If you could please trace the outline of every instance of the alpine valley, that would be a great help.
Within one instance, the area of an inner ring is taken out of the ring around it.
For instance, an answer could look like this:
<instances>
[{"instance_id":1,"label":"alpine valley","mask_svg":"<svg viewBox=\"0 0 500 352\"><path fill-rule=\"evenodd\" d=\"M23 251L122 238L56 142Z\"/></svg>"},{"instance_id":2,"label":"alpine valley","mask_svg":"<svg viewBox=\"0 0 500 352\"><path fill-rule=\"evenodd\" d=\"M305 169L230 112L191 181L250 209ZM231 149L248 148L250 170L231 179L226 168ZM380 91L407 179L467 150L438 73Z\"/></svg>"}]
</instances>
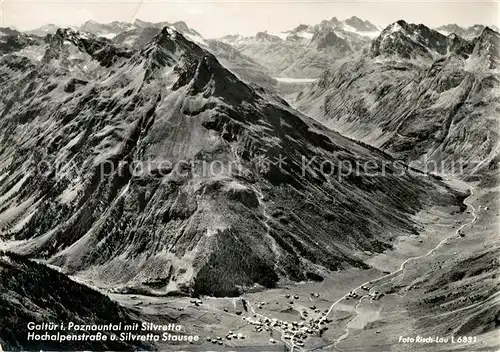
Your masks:
<instances>
[{"instance_id":1,"label":"alpine valley","mask_svg":"<svg viewBox=\"0 0 500 352\"><path fill-rule=\"evenodd\" d=\"M312 26L303 24L278 34L262 31L251 37L232 34L219 38L206 38L183 22L87 22L78 27L62 28L49 24L29 32L0 27L0 285L1 346L6 350L235 350L287 350L432 351L498 350L500 324L498 206L500 35L496 28L480 25L465 28L452 24L434 29L400 20L383 28L355 16L341 21L335 17ZM62 342L30 341L28 323L44 324L54 321L85 325L145 326L152 337L159 326L178 326L179 339L139 340L135 338ZM402 343L400 337L412 335L467 338L465 343L445 344L438 340L416 346Z\"/></svg>"}]
</instances>

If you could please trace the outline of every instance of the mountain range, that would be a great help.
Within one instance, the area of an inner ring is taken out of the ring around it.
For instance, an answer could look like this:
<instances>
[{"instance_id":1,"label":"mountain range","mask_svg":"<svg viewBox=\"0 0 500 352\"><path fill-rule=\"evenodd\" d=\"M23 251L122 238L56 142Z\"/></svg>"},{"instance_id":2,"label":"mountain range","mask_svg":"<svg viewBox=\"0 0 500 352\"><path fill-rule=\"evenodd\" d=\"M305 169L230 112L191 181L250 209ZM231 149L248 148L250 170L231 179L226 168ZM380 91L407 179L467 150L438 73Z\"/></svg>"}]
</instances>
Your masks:
<instances>
[{"instance_id":1,"label":"mountain range","mask_svg":"<svg viewBox=\"0 0 500 352\"><path fill-rule=\"evenodd\" d=\"M317 78L337 60L354 53L370 45L372 40L378 37L384 28L354 16L343 21L334 17L314 25L301 24L292 29L275 34L262 31L250 37L233 34L217 39L207 39L181 21L172 23L166 22L153 23L137 19L132 23L115 21L107 24L99 23L92 20L72 29L111 39L116 43L138 47L149 41L162 28L167 25L175 29L191 40L212 52L227 67L245 81L258 84L269 89L276 89L277 82L271 77ZM478 25L463 28L453 23L436 28L435 32L441 33L447 36L452 33L468 40L478 36L486 26ZM25 33L40 36L54 34L58 27L50 24Z\"/></svg>"},{"instance_id":2,"label":"mountain range","mask_svg":"<svg viewBox=\"0 0 500 352\"><path fill-rule=\"evenodd\" d=\"M473 26L467 27L460 26L456 24L447 24L434 29L445 35L449 35L453 33L467 39L472 39L480 35L487 26L478 24ZM492 29L498 32L498 27L494 26L488 26Z\"/></svg>"},{"instance_id":3,"label":"mountain range","mask_svg":"<svg viewBox=\"0 0 500 352\"><path fill-rule=\"evenodd\" d=\"M213 53L223 64L242 79L249 83L254 83L269 89L274 89L277 84L276 80L269 76L269 70L248 57L244 55L235 48L217 40L203 38L201 34L192 28L189 28L185 22L179 21L174 23L162 22L155 23L144 21L137 19L133 23L121 22L116 21L108 24L104 24L93 21L88 21L78 27L72 29L84 33L89 33L99 37L103 37L113 41L117 46L130 47L136 49L140 48L146 44L167 25L183 34L187 38ZM44 36L48 34L53 34L57 31L58 27L54 25L47 25L40 28L26 32L30 35Z\"/></svg>"},{"instance_id":4,"label":"mountain range","mask_svg":"<svg viewBox=\"0 0 500 352\"><path fill-rule=\"evenodd\" d=\"M270 67L274 76L283 77L316 77L325 70L337 59L357 51L370 42L380 29L376 26L367 21L363 21L355 16L342 22L334 17L330 20L325 20L314 26L302 24L293 29L277 34L272 34L265 32L259 32L253 37L245 37L237 35L229 35L219 39L224 42L230 44L243 53L266 67Z\"/></svg>"}]
</instances>

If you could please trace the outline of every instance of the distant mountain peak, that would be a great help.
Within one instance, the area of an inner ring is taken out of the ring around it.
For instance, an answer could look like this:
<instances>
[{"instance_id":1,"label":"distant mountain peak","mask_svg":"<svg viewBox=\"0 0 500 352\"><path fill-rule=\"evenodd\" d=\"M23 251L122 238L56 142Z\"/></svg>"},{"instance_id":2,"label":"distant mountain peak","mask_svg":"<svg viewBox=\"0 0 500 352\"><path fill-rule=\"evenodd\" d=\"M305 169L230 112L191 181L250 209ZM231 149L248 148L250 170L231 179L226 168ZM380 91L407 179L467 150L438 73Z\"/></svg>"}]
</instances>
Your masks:
<instances>
[{"instance_id":1,"label":"distant mountain peak","mask_svg":"<svg viewBox=\"0 0 500 352\"><path fill-rule=\"evenodd\" d=\"M46 40L49 44L54 43L62 44L63 41L67 41L79 46L79 43L83 37L88 38L93 36L93 34L89 33L84 34L74 30L70 28L58 28L53 35L47 34Z\"/></svg>"},{"instance_id":2,"label":"distant mountain peak","mask_svg":"<svg viewBox=\"0 0 500 352\"><path fill-rule=\"evenodd\" d=\"M262 32L258 32L255 37L258 41L281 41L282 39L277 36L270 34L266 31L260 31Z\"/></svg>"},{"instance_id":3,"label":"distant mountain peak","mask_svg":"<svg viewBox=\"0 0 500 352\"><path fill-rule=\"evenodd\" d=\"M455 23L452 24L444 25L435 29L440 30L446 30L452 32L456 32L456 31L461 29L461 27Z\"/></svg>"},{"instance_id":4,"label":"distant mountain peak","mask_svg":"<svg viewBox=\"0 0 500 352\"><path fill-rule=\"evenodd\" d=\"M377 26L368 21L365 21L355 16L350 17L352 18L347 19L344 21L347 25L352 27L355 29L360 32L373 32L378 30Z\"/></svg>"},{"instance_id":5,"label":"distant mountain peak","mask_svg":"<svg viewBox=\"0 0 500 352\"><path fill-rule=\"evenodd\" d=\"M153 23L150 22L147 22L139 19L135 19L133 23L135 25L140 27L145 26L147 26Z\"/></svg>"},{"instance_id":6,"label":"distant mountain peak","mask_svg":"<svg viewBox=\"0 0 500 352\"><path fill-rule=\"evenodd\" d=\"M301 24L297 26L297 27L290 31L288 32L293 33L300 32L310 30L311 28L311 26L303 24Z\"/></svg>"},{"instance_id":7,"label":"distant mountain peak","mask_svg":"<svg viewBox=\"0 0 500 352\"><path fill-rule=\"evenodd\" d=\"M114 25L123 25L128 24L127 22L117 21L113 21L109 24Z\"/></svg>"},{"instance_id":8,"label":"distant mountain peak","mask_svg":"<svg viewBox=\"0 0 500 352\"><path fill-rule=\"evenodd\" d=\"M498 31L492 28L493 27L486 26L482 31L480 36L482 37L487 36L497 36L499 35Z\"/></svg>"},{"instance_id":9,"label":"distant mountain peak","mask_svg":"<svg viewBox=\"0 0 500 352\"><path fill-rule=\"evenodd\" d=\"M21 34L20 32L15 29L8 27L0 27L0 32L6 35L12 36L13 35L17 35Z\"/></svg>"},{"instance_id":10,"label":"distant mountain peak","mask_svg":"<svg viewBox=\"0 0 500 352\"><path fill-rule=\"evenodd\" d=\"M442 55L446 54L448 46L447 37L439 32L433 30L422 24L410 24L403 20L399 20L386 27L372 44L371 48L372 56L386 55L395 56L406 59L418 58L431 59L438 55Z\"/></svg>"},{"instance_id":11,"label":"distant mountain peak","mask_svg":"<svg viewBox=\"0 0 500 352\"><path fill-rule=\"evenodd\" d=\"M179 42L185 38L182 35L171 28L164 26L161 30L145 47L142 51L146 53L152 51L157 48L163 48L168 50L173 53L174 53Z\"/></svg>"},{"instance_id":12,"label":"distant mountain peak","mask_svg":"<svg viewBox=\"0 0 500 352\"><path fill-rule=\"evenodd\" d=\"M396 24L394 25L398 25L402 27L406 27L408 24L405 20L401 19L397 21L392 25Z\"/></svg>"},{"instance_id":13,"label":"distant mountain peak","mask_svg":"<svg viewBox=\"0 0 500 352\"><path fill-rule=\"evenodd\" d=\"M38 28L32 30L26 31L26 33L31 34L37 35L38 36L42 36L42 37L48 34L54 34L56 31L58 27L57 25L53 24L46 24Z\"/></svg>"},{"instance_id":14,"label":"distant mountain peak","mask_svg":"<svg viewBox=\"0 0 500 352\"><path fill-rule=\"evenodd\" d=\"M335 24L337 25L341 23L340 20L339 21L337 17L332 17L329 21L330 23Z\"/></svg>"},{"instance_id":15,"label":"distant mountain peak","mask_svg":"<svg viewBox=\"0 0 500 352\"><path fill-rule=\"evenodd\" d=\"M352 51L347 41L343 38L336 34L332 28L324 28L324 29L316 31L313 36L311 42L315 45L318 50L322 50L330 48L334 48L338 51L345 53Z\"/></svg>"},{"instance_id":16,"label":"distant mountain peak","mask_svg":"<svg viewBox=\"0 0 500 352\"><path fill-rule=\"evenodd\" d=\"M183 21L178 21L172 24L175 26L177 27L175 28L181 28L187 31L187 30L191 30L190 29L187 24Z\"/></svg>"},{"instance_id":17,"label":"distant mountain peak","mask_svg":"<svg viewBox=\"0 0 500 352\"><path fill-rule=\"evenodd\" d=\"M87 24L93 24L91 25L100 24L94 20L89 20L85 22L84 25Z\"/></svg>"}]
</instances>

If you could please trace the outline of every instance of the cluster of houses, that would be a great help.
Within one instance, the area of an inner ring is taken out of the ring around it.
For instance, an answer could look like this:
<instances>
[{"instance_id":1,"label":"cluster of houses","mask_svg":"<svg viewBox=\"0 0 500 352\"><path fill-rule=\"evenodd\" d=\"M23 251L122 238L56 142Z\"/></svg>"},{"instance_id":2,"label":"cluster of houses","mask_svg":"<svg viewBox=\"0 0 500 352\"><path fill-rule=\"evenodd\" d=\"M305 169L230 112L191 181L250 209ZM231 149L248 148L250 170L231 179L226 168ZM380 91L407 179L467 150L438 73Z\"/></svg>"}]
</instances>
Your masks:
<instances>
[{"instance_id":1,"label":"cluster of houses","mask_svg":"<svg viewBox=\"0 0 500 352\"><path fill-rule=\"evenodd\" d=\"M303 347L306 339L313 336L321 336L323 332L329 328L325 326L333 320L327 318L329 309L320 309L313 304L307 308L300 310L301 321L288 322L274 318L268 318L258 314L241 318L245 321L254 326L255 332L259 333L266 332L270 334L269 344L274 344L278 343L272 335L272 330L281 331L283 340L287 340L294 346L299 347ZM385 295L377 291L370 292L370 288L364 285L359 288L367 293L358 293L355 291L350 292L345 299L347 300L350 298L355 299L364 296L371 296L371 299L376 300ZM225 339L227 341L246 338L240 333L236 334L231 330L224 338L220 336L215 337L207 337L207 341L216 344L223 345ZM291 305L301 297L297 294L286 294L285 296ZM269 303L263 301L257 303L256 308L261 309ZM311 292L311 298L319 298L320 294ZM197 304L197 301L193 301L192 304ZM224 311L229 311L226 307Z\"/></svg>"},{"instance_id":2,"label":"cluster of houses","mask_svg":"<svg viewBox=\"0 0 500 352\"><path fill-rule=\"evenodd\" d=\"M275 329L282 331L284 340L289 340L294 345L300 347L304 346L304 340L311 336L316 335L327 329L326 327L320 328L320 319L311 319L308 321L290 322L279 320L275 318L270 319L268 318L258 318L254 316L253 318L249 317L243 318L251 324L255 326L255 331L257 332L270 331ZM272 344L276 343L276 339L270 338L269 342ZM322 320L326 323L328 321Z\"/></svg>"},{"instance_id":3,"label":"cluster of houses","mask_svg":"<svg viewBox=\"0 0 500 352\"><path fill-rule=\"evenodd\" d=\"M364 285L360 287L362 290L367 292L368 294L363 296L370 296L372 300L377 300L383 296L385 294L378 291L376 291L370 292L370 288L367 286ZM362 297L354 291L352 291L348 293L345 299L348 300L351 298L353 299L360 298Z\"/></svg>"},{"instance_id":4,"label":"cluster of houses","mask_svg":"<svg viewBox=\"0 0 500 352\"><path fill-rule=\"evenodd\" d=\"M229 331L227 335L225 337L226 340L241 339L245 339L245 336L241 333L237 333L237 334L232 331ZM207 342L211 342L213 344L223 345L223 338L219 336L215 337L216 338L208 337L206 338Z\"/></svg>"}]
</instances>

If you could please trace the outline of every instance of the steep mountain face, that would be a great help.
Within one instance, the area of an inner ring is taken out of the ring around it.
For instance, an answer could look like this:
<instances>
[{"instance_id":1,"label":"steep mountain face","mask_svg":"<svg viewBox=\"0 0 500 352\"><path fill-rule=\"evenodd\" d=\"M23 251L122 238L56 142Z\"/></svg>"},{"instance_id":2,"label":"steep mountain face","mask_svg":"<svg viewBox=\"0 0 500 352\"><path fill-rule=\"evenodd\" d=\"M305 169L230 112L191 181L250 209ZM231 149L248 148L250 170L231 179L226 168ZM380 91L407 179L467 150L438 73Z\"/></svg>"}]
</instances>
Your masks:
<instances>
[{"instance_id":1,"label":"steep mountain face","mask_svg":"<svg viewBox=\"0 0 500 352\"><path fill-rule=\"evenodd\" d=\"M498 152L497 118L499 109L498 98L498 62L499 34L487 27L478 38L468 41L453 34L447 37L420 25L409 25L400 21L387 27L373 43L370 51L338 62L313 86L300 94L297 103L300 109L344 134L382 148L395 156L420 163L431 160L444 163L447 169L459 168L458 164L452 165L453 160L461 159L461 166L471 170L488 164Z\"/></svg>"},{"instance_id":2,"label":"steep mountain face","mask_svg":"<svg viewBox=\"0 0 500 352\"><path fill-rule=\"evenodd\" d=\"M344 21L340 21L335 17L330 20L326 20L314 26L302 24L291 30L275 35L260 31L255 37L245 37L234 35L228 35L219 40L231 45L260 64L271 69L274 75L283 77L316 78L336 60L359 50L370 43L373 33L378 33L377 26L354 17Z\"/></svg>"},{"instance_id":3,"label":"steep mountain face","mask_svg":"<svg viewBox=\"0 0 500 352\"><path fill-rule=\"evenodd\" d=\"M187 36L192 35L202 37L199 33L188 27L185 23L181 21L173 23L163 22L154 23L137 19L132 22L124 22L116 21L109 23L100 23L92 20L88 21L81 26L77 28L78 31L83 32L91 33L97 36L105 37L111 39L123 32L145 29L146 28L155 28L160 29L166 26L170 26Z\"/></svg>"},{"instance_id":4,"label":"steep mountain face","mask_svg":"<svg viewBox=\"0 0 500 352\"><path fill-rule=\"evenodd\" d=\"M64 275L44 265L30 261L16 254L0 252L0 282L2 289L0 296L0 321L2 328L0 335L0 343L5 350L38 350L42 349L59 350L71 349L76 350L127 350L134 349L149 350L151 346L135 342L105 341L67 341L63 342L53 341L36 341L27 339L29 331L27 323L43 324L50 322L57 324L72 322L77 325L84 324L116 324L120 322L124 324L131 324L136 321L130 317L130 313L100 293L69 279Z\"/></svg>"},{"instance_id":5,"label":"steep mountain face","mask_svg":"<svg viewBox=\"0 0 500 352\"><path fill-rule=\"evenodd\" d=\"M373 42L371 46L371 51L372 57L382 56L393 56L397 58L410 59L425 59L432 60L448 53L450 45L459 50L463 49L459 42L467 42L456 36L447 37L421 24L417 25L413 24L409 24L402 20L392 24L382 31L382 32ZM466 47L464 53L470 54Z\"/></svg>"},{"instance_id":6,"label":"steep mountain face","mask_svg":"<svg viewBox=\"0 0 500 352\"><path fill-rule=\"evenodd\" d=\"M314 34L314 27L308 25L302 24L287 32L285 32L286 36L286 39L290 40L305 39L311 39Z\"/></svg>"},{"instance_id":7,"label":"steep mountain face","mask_svg":"<svg viewBox=\"0 0 500 352\"><path fill-rule=\"evenodd\" d=\"M477 65L476 69L483 72L488 70L492 70L496 72L500 66L500 55L499 51L500 45L500 34L496 31L488 27L483 30L482 34L473 41L474 45L473 54L473 60L472 64Z\"/></svg>"},{"instance_id":8,"label":"steep mountain face","mask_svg":"<svg viewBox=\"0 0 500 352\"><path fill-rule=\"evenodd\" d=\"M361 250L382 251L390 246L393 236L416 232L413 214L435 202L455 202L455 196L436 180L411 171L406 172L384 153L355 143L327 129L293 110L281 99L244 83L220 64L214 56L173 29L165 27L149 44L129 55L106 40L62 29L48 41L45 56L40 60L9 54L0 57L0 79L0 103L0 234L7 248L59 265L63 270L108 287L186 294L234 295L256 285L272 287L280 280L302 280L351 266L367 267L354 253Z\"/></svg>"}]
</instances>

